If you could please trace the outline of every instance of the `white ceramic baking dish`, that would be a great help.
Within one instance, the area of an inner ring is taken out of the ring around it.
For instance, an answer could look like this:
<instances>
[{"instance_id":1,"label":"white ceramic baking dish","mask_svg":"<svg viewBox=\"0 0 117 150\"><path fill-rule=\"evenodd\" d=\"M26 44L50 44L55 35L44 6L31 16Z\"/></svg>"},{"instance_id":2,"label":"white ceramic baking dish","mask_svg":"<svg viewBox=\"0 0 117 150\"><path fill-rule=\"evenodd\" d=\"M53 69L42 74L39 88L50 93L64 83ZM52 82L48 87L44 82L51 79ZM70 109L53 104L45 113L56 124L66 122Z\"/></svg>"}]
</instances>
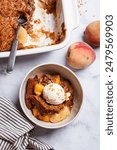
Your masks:
<instances>
[{"instance_id":1,"label":"white ceramic baking dish","mask_svg":"<svg viewBox=\"0 0 117 150\"><path fill-rule=\"evenodd\" d=\"M65 47L68 42L70 38L70 35L73 29L77 28L79 24L79 16L77 4L77 0L61 0L62 6L63 17L66 31L66 34L64 39L61 43L54 45L48 46L44 46L36 48L27 49L23 50L22 48L22 50L18 50L17 52L17 56L29 55L34 54L47 52L55 50L58 50L64 47ZM4 58L9 56L10 52L0 52L0 58Z\"/></svg>"}]
</instances>

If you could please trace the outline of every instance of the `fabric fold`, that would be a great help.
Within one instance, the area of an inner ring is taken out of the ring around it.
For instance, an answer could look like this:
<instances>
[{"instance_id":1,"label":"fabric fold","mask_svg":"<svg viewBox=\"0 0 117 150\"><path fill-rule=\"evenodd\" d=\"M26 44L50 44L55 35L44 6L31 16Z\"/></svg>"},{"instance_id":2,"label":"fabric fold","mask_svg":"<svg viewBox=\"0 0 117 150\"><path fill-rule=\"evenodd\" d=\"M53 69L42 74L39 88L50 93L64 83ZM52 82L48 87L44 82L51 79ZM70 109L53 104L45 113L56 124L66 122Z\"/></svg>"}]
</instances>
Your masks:
<instances>
[{"instance_id":1,"label":"fabric fold","mask_svg":"<svg viewBox=\"0 0 117 150\"><path fill-rule=\"evenodd\" d=\"M52 147L45 143L37 140L31 137L29 137L29 133L34 127L28 120L24 118L21 114L16 108L14 104L12 102L5 98L0 97L0 150L28 150L27 147L27 146L33 150L54 150Z\"/></svg>"}]
</instances>

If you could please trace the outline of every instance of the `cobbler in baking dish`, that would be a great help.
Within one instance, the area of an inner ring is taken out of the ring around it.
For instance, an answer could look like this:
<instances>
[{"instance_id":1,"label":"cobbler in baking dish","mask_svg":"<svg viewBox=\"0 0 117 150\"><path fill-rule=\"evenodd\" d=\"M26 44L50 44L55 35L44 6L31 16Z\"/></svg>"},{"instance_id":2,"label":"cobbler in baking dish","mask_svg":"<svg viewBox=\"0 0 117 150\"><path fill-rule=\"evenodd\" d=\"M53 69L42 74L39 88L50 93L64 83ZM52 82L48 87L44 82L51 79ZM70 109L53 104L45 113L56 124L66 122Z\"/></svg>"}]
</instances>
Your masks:
<instances>
[{"instance_id":1,"label":"cobbler in baking dish","mask_svg":"<svg viewBox=\"0 0 117 150\"><path fill-rule=\"evenodd\" d=\"M5 51L10 50L13 40L15 37L16 32L17 28L17 22L18 18L21 14L25 14L28 20L28 22L25 28L26 28L27 32L30 32L32 29L32 27L30 23L31 19L33 15L34 9L35 11L34 0L4 0L0 0L0 51ZM22 43L21 44L20 42L19 47L22 47Z\"/></svg>"},{"instance_id":2,"label":"cobbler in baking dish","mask_svg":"<svg viewBox=\"0 0 117 150\"><path fill-rule=\"evenodd\" d=\"M65 29L63 19L60 22L60 18L62 18L62 13L58 11L58 7L55 7L61 2L58 0L9 0L0 0L0 50L1 52L5 51L9 51L11 48L12 43L15 37L17 29L18 21L19 16L24 15L27 17L27 23L25 26L21 26L20 29L18 39L19 44L18 45L18 49L26 49L38 47L47 46L57 44L61 42L64 38L65 34ZM57 18L59 18L59 19L56 23Z\"/></svg>"},{"instance_id":3,"label":"cobbler in baking dish","mask_svg":"<svg viewBox=\"0 0 117 150\"><path fill-rule=\"evenodd\" d=\"M74 91L69 81L63 78L60 74L55 74L46 73L37 75L33 78L29 78L27 83L26 90L26 106L31 110L33 115L38 119L46 122L50 122L54 123L59 122L67 118L70 114L72 107L73 107Z\"/></svg>"}]
</instances>

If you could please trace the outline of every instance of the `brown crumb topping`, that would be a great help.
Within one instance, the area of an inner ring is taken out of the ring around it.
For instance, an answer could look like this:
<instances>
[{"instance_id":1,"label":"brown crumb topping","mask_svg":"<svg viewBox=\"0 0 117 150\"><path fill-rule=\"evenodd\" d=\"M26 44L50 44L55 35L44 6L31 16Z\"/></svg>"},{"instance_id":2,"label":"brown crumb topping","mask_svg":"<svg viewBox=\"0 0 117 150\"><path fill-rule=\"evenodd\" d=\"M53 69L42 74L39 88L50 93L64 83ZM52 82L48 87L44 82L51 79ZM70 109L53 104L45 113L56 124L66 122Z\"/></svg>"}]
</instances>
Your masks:
<instances>
[{"instance_id":1,"label":"brown crumb topping","mask_svg":"<svg viewBox=\"0 0 117 150\"><path fill-rule=\"evenodd\" d=\"M55 13L56 9L56 0L40 0L39 5L40 7L46 10L48 14L51 13Z\"/></svg>"},{"instance_id":2,"label":"brown crumb topping","mask_svg":"<svg viewBox=\"0 0 117 150\"><path fill-rule=\"evenodd\" d=\"M30 22L34 11L35 9L34 4L34 0L9 0L11 1L7 0L1 0L0 3L0 51L7 51L11 48L12 42L15 37L15 35L17 27L17 23L18 17L22 14L26 15L28 20L27 26L29 26L30 26L29 31L31 27L30 24Z\"/></svg>"}]
</instances>

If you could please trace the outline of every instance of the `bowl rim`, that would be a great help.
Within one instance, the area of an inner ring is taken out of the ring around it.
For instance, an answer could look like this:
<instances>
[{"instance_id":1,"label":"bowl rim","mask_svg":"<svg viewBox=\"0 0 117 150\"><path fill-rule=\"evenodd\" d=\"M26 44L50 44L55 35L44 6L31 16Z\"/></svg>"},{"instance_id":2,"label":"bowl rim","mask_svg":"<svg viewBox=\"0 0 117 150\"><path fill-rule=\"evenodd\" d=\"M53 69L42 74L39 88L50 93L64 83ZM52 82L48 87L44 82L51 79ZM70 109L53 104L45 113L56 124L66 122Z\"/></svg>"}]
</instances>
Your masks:
<instances>
[{"instance_id":1,"label":"bowl rim","mask_svg":"<svg viewBox=\"0 0 117 150\"><path fill-rule=\"evenodd\" d=\"M61 64L55 63L44 63L37 65L28 71L25 76L21 83L19 91L19 100L20 106L22 110L25 115L31 122L40 127L47 129L56 129L64 127L72 123L79 115L82 109L84 100L83 90L80 82L79 81L78 77L77 76L72 70L65 66ZM79 110L75 116L73 117L74 118L65 123L60 125L58 125L55 127L42 125L41 123L38 123L34 120L33 119L31 116L30 118L26 111L23 105L23 103L21 99L22 95L22 91L23 85L28 75L37 68L39 67L43 67L48 65L48 66L52 65L56 66L61 67L64 69L65 69L71 73L76 79L79 85L81 91L82 97L81 104Z\"/></svg>"}]
</instances>

